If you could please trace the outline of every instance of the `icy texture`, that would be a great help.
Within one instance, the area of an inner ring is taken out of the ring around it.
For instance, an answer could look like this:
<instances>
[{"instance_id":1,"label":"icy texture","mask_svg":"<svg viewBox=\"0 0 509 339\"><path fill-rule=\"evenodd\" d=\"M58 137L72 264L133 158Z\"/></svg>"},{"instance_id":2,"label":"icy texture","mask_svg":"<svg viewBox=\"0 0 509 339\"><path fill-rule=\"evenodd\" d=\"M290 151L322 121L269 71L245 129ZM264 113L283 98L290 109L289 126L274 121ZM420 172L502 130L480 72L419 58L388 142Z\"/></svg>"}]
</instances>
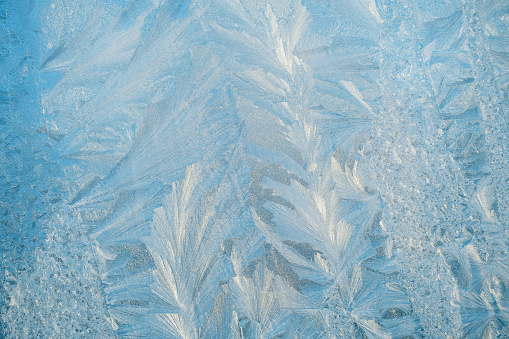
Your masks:
<instances>
[{"instance_id":1,"label":"icy texture","mask_svg":"<svg viewBox=\"0 0 509 339\"><path fill-rule=\"evenodd\" d=\"M0 0L0 20L2 24L0 110L1 325L6 338L509 338L509 109L509 2L502 0L138 0Z\"/></svg>"}]
</instances>

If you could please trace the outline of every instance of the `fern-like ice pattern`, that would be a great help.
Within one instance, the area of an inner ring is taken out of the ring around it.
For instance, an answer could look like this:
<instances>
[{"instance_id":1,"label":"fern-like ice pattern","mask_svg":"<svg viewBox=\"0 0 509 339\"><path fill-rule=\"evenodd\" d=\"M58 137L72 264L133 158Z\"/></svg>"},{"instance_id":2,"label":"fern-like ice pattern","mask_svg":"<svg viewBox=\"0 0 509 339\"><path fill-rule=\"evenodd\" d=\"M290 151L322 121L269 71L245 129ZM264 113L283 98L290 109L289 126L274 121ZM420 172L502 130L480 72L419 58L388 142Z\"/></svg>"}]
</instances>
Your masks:
<instances>
[{"instance_id":1,"label":"fern-like ice pattern","mask_svg":"<svg viewBox=\"0 0 509 339\"><path fill-rule=\"evenodd\" d=\"M0 0L0 21L2 26L0 101L1 336L8 338L490 338L509 338L509 2L500 0L33 0Z\"/></svg>"}]
</instances>

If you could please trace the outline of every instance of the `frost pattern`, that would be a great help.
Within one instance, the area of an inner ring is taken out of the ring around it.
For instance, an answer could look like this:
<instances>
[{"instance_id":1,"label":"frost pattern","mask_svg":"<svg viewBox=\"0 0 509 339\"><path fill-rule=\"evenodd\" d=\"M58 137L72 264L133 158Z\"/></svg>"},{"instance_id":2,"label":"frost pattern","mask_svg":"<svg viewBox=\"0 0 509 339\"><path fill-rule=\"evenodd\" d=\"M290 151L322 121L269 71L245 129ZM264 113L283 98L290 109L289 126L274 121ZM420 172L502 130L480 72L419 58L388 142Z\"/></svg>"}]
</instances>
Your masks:
<instances>
[{"instance_id":1,"label":"frost pattern","mask_svg":"<svg viewBox=\"0 0 509 339\"><path fill-rule=\"evenodd\" d=\"M114 338L504 338L509 336L509 235L508 130L509 5L503 0L448 0L444 1L394 0L137 0L34 0L23 2L0 0L2 80L0 94L1 277L2 330L7 338Z\"/></svg>"}]
</instances>

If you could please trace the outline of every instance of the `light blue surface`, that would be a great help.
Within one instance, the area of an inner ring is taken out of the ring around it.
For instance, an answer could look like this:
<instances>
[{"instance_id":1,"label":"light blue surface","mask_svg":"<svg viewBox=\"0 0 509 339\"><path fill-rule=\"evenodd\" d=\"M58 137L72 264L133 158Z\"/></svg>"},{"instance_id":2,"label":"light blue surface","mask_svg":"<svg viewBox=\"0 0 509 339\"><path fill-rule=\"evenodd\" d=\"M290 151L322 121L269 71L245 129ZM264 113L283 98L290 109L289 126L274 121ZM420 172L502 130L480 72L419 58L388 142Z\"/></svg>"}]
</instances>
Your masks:
<instances>
[{"instance_id":1,"label":"light blue surface","mask_svg":"<svg viewBox=\"0 0 509 339\"><path fill-rule=\"evenodd\" d=\"M509 3L504 0L425 1L421 0L205 0L201 1L141 0L0 0L1 43L0 122L0 305L3 336L13 338L509 338L509 196L508 165Z\"/></svg>"}]
</instances>

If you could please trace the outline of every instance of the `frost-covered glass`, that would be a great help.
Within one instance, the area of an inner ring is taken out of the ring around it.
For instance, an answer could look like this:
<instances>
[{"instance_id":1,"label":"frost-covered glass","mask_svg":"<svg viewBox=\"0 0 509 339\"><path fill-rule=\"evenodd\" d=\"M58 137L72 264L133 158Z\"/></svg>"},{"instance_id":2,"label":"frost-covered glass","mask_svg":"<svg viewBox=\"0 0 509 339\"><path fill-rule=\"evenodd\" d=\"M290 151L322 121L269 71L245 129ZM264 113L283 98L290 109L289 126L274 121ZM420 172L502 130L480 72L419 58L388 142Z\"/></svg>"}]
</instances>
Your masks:
<instances>
[{"instance_id":1,"label":"frost-covered glass","mask_svg":"<svg viewBox=\"0 0 509 339\"><path fill-rule=\"evenodd\" d=\"M505 0L0 0L1 41L0 46L0 338L357 338L509 338L509 2Z\"/></svg>"}]
</instances>

